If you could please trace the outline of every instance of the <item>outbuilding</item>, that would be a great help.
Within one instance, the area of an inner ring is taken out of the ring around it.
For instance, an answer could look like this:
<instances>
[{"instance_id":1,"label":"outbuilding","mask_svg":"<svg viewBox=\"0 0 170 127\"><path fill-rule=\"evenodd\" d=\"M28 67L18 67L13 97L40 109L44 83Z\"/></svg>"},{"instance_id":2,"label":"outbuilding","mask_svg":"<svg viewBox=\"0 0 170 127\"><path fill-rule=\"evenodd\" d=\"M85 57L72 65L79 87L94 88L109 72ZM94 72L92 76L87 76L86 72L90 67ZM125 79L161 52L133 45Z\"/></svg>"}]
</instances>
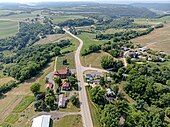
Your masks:
<instances>
[{"instance_id":1,"label":"outbuilding","mask_svg":"<svg viewBox=\"0 0 170 127\"><path fill-rule=\"evenodd\" d=\"M51 115L42 115L40 116L39 116L33 119L32 127L49 127L50 125Z\"/></svg>"}]
</instances>

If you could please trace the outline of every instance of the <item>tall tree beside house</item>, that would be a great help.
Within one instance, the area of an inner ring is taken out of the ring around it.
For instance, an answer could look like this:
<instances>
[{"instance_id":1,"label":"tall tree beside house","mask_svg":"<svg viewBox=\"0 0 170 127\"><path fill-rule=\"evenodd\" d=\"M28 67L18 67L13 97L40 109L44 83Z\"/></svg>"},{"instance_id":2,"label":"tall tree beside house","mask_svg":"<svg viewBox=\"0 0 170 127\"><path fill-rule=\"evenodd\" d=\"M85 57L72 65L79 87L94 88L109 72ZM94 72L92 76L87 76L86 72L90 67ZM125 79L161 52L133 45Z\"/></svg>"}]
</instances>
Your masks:
<instances>
[{"instance_id":1,"label":"tall tree beside house","mask_svg":"<svg viewBox=\"0 0 170 127\"><path fill-rule=\"evenodd\" d=\"M58 92L61 84L62 82L61 78L59 77L55 77L54 80L55 84L56 92Z\"/></svg>"},{"instance_id":2,"label":"tall tree beside house","mask_svg":"<svg viewBox=\"0 0 170 127\"><path fill-rule=\"evenodd\" d=\"M39 83L35 83L31 85L33 86L30 87L30 89L35 95L40 91L40 84Z\"/></svg>"},{"instance_id":3,"label":"tall tree beside house","mask_svg":"<svg viewBox=\"0 0 170 127\"><path fill-rule=\"evenodd\" d=\"M100 80L99 84L102 86L106 85L105 84L105 80L104 77L101 77Z\"/></svg>"}]
</instances>

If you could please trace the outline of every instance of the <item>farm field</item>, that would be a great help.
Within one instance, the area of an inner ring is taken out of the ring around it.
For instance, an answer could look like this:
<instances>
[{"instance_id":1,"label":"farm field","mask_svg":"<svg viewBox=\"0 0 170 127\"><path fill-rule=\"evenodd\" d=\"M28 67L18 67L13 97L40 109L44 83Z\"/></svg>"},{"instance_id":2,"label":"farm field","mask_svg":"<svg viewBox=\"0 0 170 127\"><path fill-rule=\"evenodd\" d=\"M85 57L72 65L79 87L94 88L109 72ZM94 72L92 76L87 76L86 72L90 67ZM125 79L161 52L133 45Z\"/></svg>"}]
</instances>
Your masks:
<instances>
[{"instance_id":1,"label":"farm field","mask_svg":"<svg viewBox=\"0 0 170 127\"><path fill-rule=\"evenodd\" d=\"M56 16L52 16L53 22L55 23L59 23L64 21L73 19L84 18L83 16L79 15L60 15Z\"/></svg>"},{"instance_id":2,"label":"farm field","mask_svg":"<svg viewBox=\"0 0 170 127\"><path fill-rule=\"evenodd\" d=\"M133 39L132 40L133 43L142 45L143 46L147 45L148 44L152 44L147 47L150 48L154 50L163 51L164 51L169 54L170 54L170 23L167 24L165 24L163 28L157 29L150 33L150 34L143 36Z\"/></svg>"},{"instance_id":3,"label":"farm field","mask_svg":"<svg viewBox=\"0 0 170 127\"><path fill-rule=\"evenodd\" d=\"M3 20L0 19L0 39L15 35L18 31L18 22L17 21Z\"/></svg>"},{"instance_id":4,"label":"farm field","mask_svg":"<svg viewBox=\"0 0 170 127\"><path fill-rule=\"evenodd\" d=\"M45 38L41 39L33 44L35 45L39 44L37 45L41 44L44 44L53 43L57 42L61 40L65 40L70 39L70 38L71 37L66 34L52 34L54 35L49 35Z\"/></svg>"},{"instance_id":5,"label":"farm field","mask_svg":"<svg viewBox=\"0 0 170 127\"><path fill-rule=\"evenodd\" d=\"M32 97L33 95L30 90L30 86L35 82L37 82L41 84L41 90L44 90L45 78L45 77L49 72L53 71L54 67L54 59L41 73L40 75L25 82L26 83L21 84L16 88L15 88L4 95L4 97L0 99L0 126L3 122L3 124L8 124L8 122L15 125L16 126L20 125L25 127L29 127L31 125L27 126L26 125L31 123L31 119L37 114L34 110L32 103ZM11 114L15 115L19 114L20 118L19 120L14 119Z\"/></svg>"},{"instance_id":6,"label":"farm field","mask_svg":"<svg viewBox=\"0 0 170 127\"><path fill-rule=\"evenodd\" d=\"M108 55L110 54L107 53L102 51L98 51L100 52L92 53L86 56L82 56L81 59L81 63L82 61L83 66L89 66L97 68L102 68L101 65L101 60L103 56Z\"/></svg>"},{"instance_id":7,"label":"farm field","mask_svg":"<svg viewBox=\"0 0 170 127\"><path fill-rule=\"evenodd\" d=\"M70 116L66 116L62 118L58 121L52 121L54 122L54 126L52 127L82 127L83 126L82 123L81 116L79 115L68 115Z\"/></svg>"}]
</instances>

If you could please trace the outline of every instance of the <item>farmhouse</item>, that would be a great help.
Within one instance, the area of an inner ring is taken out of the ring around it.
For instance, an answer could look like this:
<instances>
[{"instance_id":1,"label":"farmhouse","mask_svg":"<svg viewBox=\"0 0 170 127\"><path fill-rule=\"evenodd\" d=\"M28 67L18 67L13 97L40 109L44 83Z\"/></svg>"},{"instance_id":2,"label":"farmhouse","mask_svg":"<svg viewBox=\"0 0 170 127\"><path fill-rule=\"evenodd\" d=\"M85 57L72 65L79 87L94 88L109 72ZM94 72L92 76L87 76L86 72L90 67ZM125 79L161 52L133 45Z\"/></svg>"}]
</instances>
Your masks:
<instances>
[{"instance_id":1,"label":"farmhouse","mask_svg":"<svg viewBox=\"0 0 170 127\"><path fill-rule=\"evenodd\" d=\"M67 98L63 95L65 94L60 94L59 96L58 107L65 107L66 105Z\"/></svg>"},{"instance_id":2,"label":"farmhouse","mask_svg":"<svg viewBox=\"0 0 170 127\"><path fill-rule=\"evenodd\" d=\"M71 71L67 68L63 68L63 69L58 70L54 73L54 77L60 77L62 79L66 79L68 75L69 77L71 75Z\"/></svg>"},{"instance_id":3,"label":"farmhouse","mask_svg":"<svg viewBox=\"0 0 170 127\"><path fill-rule=\"evenodd\" d=\"M51 116L49 115L43 115L39 116L33 119L32 127L49 127L50 125Z\"/></svg>"}]
</instances>

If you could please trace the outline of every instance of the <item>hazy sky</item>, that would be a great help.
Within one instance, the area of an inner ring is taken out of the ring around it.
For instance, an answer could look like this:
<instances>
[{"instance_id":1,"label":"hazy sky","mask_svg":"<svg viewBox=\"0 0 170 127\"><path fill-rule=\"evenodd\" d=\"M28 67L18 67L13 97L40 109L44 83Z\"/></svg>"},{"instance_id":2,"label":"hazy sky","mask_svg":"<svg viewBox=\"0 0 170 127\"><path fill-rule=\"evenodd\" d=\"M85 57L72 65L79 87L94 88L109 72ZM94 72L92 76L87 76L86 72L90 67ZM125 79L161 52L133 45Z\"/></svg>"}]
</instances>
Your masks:
<instances>
[{"instance_id":1,"label":"hazy sky","mask_svg":"<svg viewBox=\"0 0 170 127\"><path fill-rule=\"evenodd\" d=\"M114 3L126 3L141 2L168 2L169 4L170 0L0 0L0 2L10 2L25 3L40 2L49 2L47 1L54 2L69 1L86 1L101 2L105 2L109 3L107 2Z\"/></svg>"}]
</instances>

